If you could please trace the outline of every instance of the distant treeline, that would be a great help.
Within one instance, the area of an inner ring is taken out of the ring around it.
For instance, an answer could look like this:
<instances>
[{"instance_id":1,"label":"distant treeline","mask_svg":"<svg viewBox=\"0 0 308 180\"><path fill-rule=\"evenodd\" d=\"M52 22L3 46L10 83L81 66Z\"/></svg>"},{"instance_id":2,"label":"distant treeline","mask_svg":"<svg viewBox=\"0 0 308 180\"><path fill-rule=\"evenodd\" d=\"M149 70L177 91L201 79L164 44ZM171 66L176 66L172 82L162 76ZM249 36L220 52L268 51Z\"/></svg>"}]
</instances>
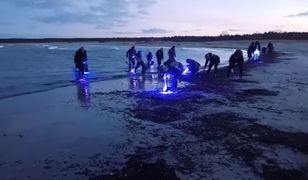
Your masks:
<instances>
[{"instance_id":1,"label":"distant treeline","mask_svg":"<svg viewBox=\"0 0 308 180\"><path fill-rule=\"evenodd\" d=\"M0 39L0 43L38 43L61 42L108 42L115 41L128 42L132 41L143 42L168 41L173 42L197 42L214 41L237 40L308 40L308 32L268 32L264 33L247 34L241 35L230 35L226 34L218 36L184 36L162 37L149 37L127 38L43 38L39 39L25 38L14 38Z\"/></svg>"}]
</instances>

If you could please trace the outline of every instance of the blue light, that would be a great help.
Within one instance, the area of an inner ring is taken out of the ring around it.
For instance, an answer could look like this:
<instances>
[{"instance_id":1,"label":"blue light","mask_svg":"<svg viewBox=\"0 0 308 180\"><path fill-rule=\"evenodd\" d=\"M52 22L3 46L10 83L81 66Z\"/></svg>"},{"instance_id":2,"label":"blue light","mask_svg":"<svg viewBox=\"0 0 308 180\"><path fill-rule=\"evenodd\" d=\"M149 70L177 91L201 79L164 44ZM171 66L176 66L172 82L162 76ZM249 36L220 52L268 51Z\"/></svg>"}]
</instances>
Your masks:
<instances>
[{"instance_id":1,"label":"blue light","mask_svg":"<svg viewBox=\"0 0 308 180\"><path fill-rule=\"evenodd\" d=\"M164 80L164 84L163 91L159 93L166 95L167 94L172 94L176 92L172 91L172 90L176 88L176 84L175 86L173 82L170 82L171 79L171 81L175 79L172 79L177 77L175 77L171 74L164 74L163 78ZM172 87L168 87L169 84Z\"/></svg>"},{"instance_id":2,"label":"blue light","mask_svg":"<svg viewBox=\"0 0 308 180\"><path fill-rule=\"evenodd\" d=\"M79 82L83 82L81 83L86 82L87 82L87 79L85 78L81 78L80 77Z\"/></svg>"},{"instance_id":3,"label":"blue light","mask_svg":"<svg viewBox=\"0 0 308 180\"><path fill-rule=\"evenodd\" d=\"M168 75L166 74L164 74L163 80L164 78L164 83L163 92L167 92L168 87L167 86L167 81Z\"/></svg>"},{"instance_id":4,"label":"blue light","mask_svg":"<svg viewBox=\"0 0 308 180\"><path fill-rule=\"evenodd\" d=\"M161 94L166 95L174 94L175 92L169 90L167 91L160 92Z\"/></svg>"},{"instance_id":5,"label":"blue light","mask_svg":"<svg viewBox=\"0 0 308 180\"><path fill-rule=\"evenodd\" d=\"M135 69L133 67L130 71L130 73L135 74Z\"/></svg>"},{"instance_id":6,"label":"blue light","mask_svg":"<svg viewBox=\"0 0 308 180\"><path fill-rule=\"evenodd\" d=\"M186 75L189 74L189 68L188 65L184 71L183 71L182 75Z\"/></svg>"},{"instance_id":7,"label":"blue light","mask_svg":"<svg viewBox=\"0 0 308 180\"><path fill-rule=\"evenodd\" d=\"M260 52L257 48L254 52L252 57L253 61L259 60L260 54Z\"/></svg>"}]
</instances>

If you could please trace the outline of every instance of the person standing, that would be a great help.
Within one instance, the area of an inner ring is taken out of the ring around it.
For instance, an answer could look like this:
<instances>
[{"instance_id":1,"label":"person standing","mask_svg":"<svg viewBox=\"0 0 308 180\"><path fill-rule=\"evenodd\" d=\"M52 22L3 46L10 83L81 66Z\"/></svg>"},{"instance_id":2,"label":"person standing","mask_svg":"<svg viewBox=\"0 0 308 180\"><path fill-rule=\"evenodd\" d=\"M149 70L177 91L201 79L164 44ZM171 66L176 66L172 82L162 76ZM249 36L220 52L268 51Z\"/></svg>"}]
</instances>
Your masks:
<instances>
[{"instance_id":1,"label":"person standing","mask_svg":"<svg viewBox=\"0 0 308 180\"><path fill-rule=\"evenodd\" d=\"M161 66L162 60L164 59L163 48L159 48L161 49L157 50L156 55L158 67Z\"/></svg>"},{"instance_id":2,"label":"person standing","mask_svg":"<svg viewBox=\"0 0 308 180\"><path fill-rule=\"evenodd\" d=\"M147 57L147 68L148 68L152 67L150 66L154 64L153 57L153 56L152 52L148 52Z\"/></svg>"},{"instance_id":3,"label":"person standing","mask_svg":"<svg viewBox=\"0 0 308 180\"><path fill-rule=\"evenodd\" d=\"M85 67L85 63L87 59L87 53L85 49L83 48L85 47L81 47L75 52L74 61L76 69L78 69L78 78L81 79L84 77Z\"/></svg>"},{"instance_id":4,"label":"person standing","mask_svg":"<svg viewBox=\"0 0 308 180\"><path fill-rule=\"evenodd\" d=\"M168 52L169 60L175 60L176 54L175 50L175 46L172 46L169 50Z\"/></svg>"},{"instance_id":5,"label":"person standing","mask_svg":"<svg viewBox=\"0 0 308 180\"><path fill-rule=\"evenodd\" d=\"M129 70L129 71L133 68L135 67L135 60L137 52L136 51L135 46L133 46L127 51L126 56L128 58Z\"/></svg>"}]
</instances>

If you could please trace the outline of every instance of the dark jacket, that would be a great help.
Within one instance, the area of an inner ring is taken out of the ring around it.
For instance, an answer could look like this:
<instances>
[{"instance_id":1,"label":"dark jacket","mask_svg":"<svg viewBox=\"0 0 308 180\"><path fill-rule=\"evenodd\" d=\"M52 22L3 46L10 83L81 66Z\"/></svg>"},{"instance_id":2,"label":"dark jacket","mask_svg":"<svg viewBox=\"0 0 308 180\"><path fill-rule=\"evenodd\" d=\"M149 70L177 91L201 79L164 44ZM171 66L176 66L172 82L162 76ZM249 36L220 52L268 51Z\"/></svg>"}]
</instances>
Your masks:
<instances>
[{"instance_id":1,"label":"dark jacket","mask_svg":"<svg viewBox=\"0 0 308 180\"><path fill-rule=\"evenodd\" d=\"M87 53L85 49L81 48L80 48L75 52L74 61L75 63L77 68L81 67L82 65L83 67L83 63L87 60Z\"/></svg>"}]
</instances>

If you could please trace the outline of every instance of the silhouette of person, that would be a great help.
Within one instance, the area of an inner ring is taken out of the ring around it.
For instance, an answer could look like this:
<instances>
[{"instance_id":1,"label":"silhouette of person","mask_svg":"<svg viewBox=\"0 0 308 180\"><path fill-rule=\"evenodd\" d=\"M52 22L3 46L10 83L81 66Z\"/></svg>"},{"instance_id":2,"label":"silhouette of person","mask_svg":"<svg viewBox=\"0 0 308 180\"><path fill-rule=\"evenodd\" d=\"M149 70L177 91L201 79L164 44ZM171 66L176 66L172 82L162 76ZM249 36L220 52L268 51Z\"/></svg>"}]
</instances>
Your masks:
<instances>
[{"instance_id":1,"label":"silhouette of person","mask_svg":"<svg viewBox=\"0 0 308 180\"><path fill-rule=\"evenodd\" d=\"M207 53L205 56L206 61L204 67L205 69L207 66L209 62L209 68L208 66L207 74L209 74L212 67L214 66L214 74L218 73L217 72L217 68L220 62L220 57L217 55L211 53Z\"/></svg>"},{"instance_id":2,"label":"silhouette of person","mask_svg":"<svg viewBox=\"0 0 308 180\"><path fill-rule=\"evenodd\" d=\"M142 58L142 56L141 51L138 51L136 55L136 59L137 63L135 69L135 73L140 66L142 67L142 73L144 74L146 70L145 64Z\"/></svg>"},{"instance_id":3,"label":"silhouette of person","mask_svg":"<svg viewBox=\"0 0 308 180\"><path fill-rule=\"evenodd\" d=\"M253 58L252 57L253 52L254 54L255 48L255 42L251 42L251 43L248 48L247 53L248 60L249 59Z\"/></svg>"},{"instance_id":4,"label":"silhouette of person","mask_svg":"<svg viewBox=\"0 0 308 180\"><path fill-rule=\"evenodd\" d=\"M83 48L85 47L81 47L75 52L74 61L76 69L78 69L78 78L81 79L84 77L85 67L85 63L87 59L87 53L85 49Z\"/></svg>"},{"instance_id":5,"label":"silhouette of person","mask_svg":"<svg viewBox=\"0 0 308 180\"><path fill-rule=\"evenodd\" d=\"M137 52L136 51L135 46L133 46L127 51L126 56L128 58L129 70L129 71L133 68L135 67L135 60Z\"/></svg>"},{"instance_id":6,"label":"silhouette of person","mask_svg":"<svg viewBox=\"0 0 308 180\"><path fill-rule=\"evenodd\" d=\"M239 69L239 77L241 78L243 74L243 66L242 68L244 61L244 59L242 50L239 49L235 51L230 57L229 62L229 66L227 72L227 77L231 76L230 75L231 69L233 69L235 65L238 65Z\"/></svg>"},{"instance_id":7,"label":"silhouette of person","mask_svg":"<svg viewBox=\"0 0 308 180\"><path fill-rule=\"evenodd\" d=\"M259 41L256 41L255 44L254 52L255 50L259 50L260 51L261 50L261 46Z\"/></svg>"},{"instance_id":8,"label":"silhouette of person","mask_svg":"<svg viewBox=\"0 0 308 180\"><path fill-rule=\"evenodd\" d=\"M150 51L147 55L147 65L149 69L150 67L150 66L154 64L153 57L152 51L151 53Z\"/></svg>"},{"instance_id":9,"label":"silhouette of person","mask_svg":"<svg viewBox=\"0 0 308 180\"><path fill-rule=\"evenodd\" d=\"M174 60L176 56L175 47L176 46L172 46L168 51L168 53L169 59L173 59Z\"/></svg>"},{"instance_id":10,"label":"silhouette of person","mask_svg":"<svg viewBox=\"0 0 308 180\"><path fill-rule=\"evenodd\" d=\"M194 74L198 72L201 66L198 62L192 59L186 59L186 63L188 63L188 68L192 75L193 74Z\"/></svg>"},{"instance_id":11,"label":"silhouette of person","mask_svg":"<svg viewBox=\"0 0 308 180\"><path fill-rule=\"evenodd\" d=\"M274 44L273 46L272 42L269 42L267 46L267 50L270 54L271 53L274 51Z\"/></svg>"},{"instance_id":12,"label":"silhouette of person","mask_svg":"<svg viewBox=\"0 0 308 180\"><path fill-rule=\"evenodd\" d=\"M158 66L161 66L162 60L164 59L163 48L159 48L161 49L157 50L156 54L157 62Z\"/></svg>"}]
</instances>

